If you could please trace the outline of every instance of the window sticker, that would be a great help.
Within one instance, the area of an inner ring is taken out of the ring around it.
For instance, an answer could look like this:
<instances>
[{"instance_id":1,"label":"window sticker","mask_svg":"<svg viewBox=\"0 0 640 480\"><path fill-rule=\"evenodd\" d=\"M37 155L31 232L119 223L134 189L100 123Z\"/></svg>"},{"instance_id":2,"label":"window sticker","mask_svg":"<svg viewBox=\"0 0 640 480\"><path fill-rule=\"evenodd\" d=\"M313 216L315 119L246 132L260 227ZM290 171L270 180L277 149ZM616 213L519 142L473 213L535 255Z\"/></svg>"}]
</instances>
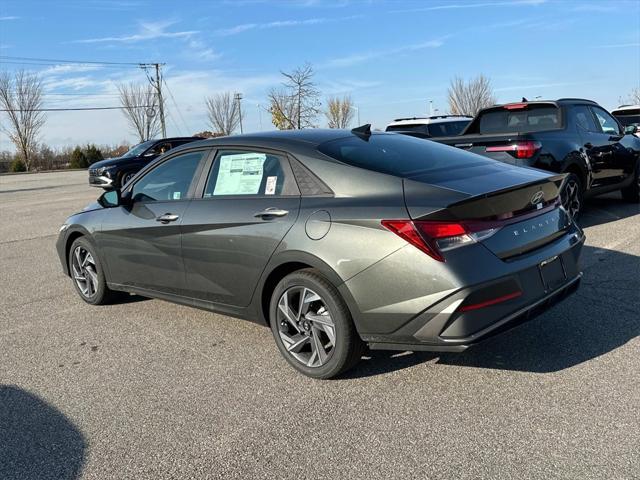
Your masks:
<instances>
[{"instance_id":1,"label":"window sticker","mask_svg":"<svg viewBox=\"0 0 640 480\"><path fill-rule=\"evenodd\" d=\"M179 191L175 191L177 192L173 192L173 200L180 200L181 196L181 192Z\"/></svg>"},{"instance_id":2,"label":"window sticker","mask_svg":"<svg viewBox=\"0 0 640 480\"><path fill-rule=\"evenodd\" d=\"M265 191L265 195L274 195L275 193L277 181L277 176L268 176L266 182Z\"/></svg>"},{"instance_id":3,"label":"window sticker","mask_svg":"<svg viewBox=\"0 0 640 480\"><path fill-rule=\"evenodd\" d=\"M214 190L213 195L237 195L258 194L263 175L263 168L266 158L266 154L260 153L242 153L242 154L222 155L219 160L220 164L218 175Z\"/></svg>"}]
</instances>

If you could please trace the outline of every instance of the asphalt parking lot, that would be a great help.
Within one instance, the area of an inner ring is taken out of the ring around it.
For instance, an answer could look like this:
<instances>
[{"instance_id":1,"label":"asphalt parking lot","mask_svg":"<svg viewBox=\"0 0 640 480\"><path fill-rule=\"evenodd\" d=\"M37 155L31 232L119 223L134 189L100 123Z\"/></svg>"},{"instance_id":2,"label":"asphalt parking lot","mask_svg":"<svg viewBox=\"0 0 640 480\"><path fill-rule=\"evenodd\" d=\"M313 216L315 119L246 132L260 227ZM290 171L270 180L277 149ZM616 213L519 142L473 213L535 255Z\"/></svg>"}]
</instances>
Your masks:
<instances>
[{"instance_id":1,"label":"asphalt parking lot","mask_svg":"<svg viewBox=\"0 0 640 480\"><path fill-rule=\"evenodd\" d=\"M585 278L578 293L537 319L461 354L373 353L343 379L317 382L295 373L279 355L268 329L227 317L159 301L132 297L128 303L96 308L83 303L61 271L54 245L60 223L100 193L86 184L86 171L0 176L0 456L0 479L156 478L541 478L640 478L640 206L623 203L617 194L590 201L581 221L588 235L582 261Z\"/></svg>"}]
</instances>

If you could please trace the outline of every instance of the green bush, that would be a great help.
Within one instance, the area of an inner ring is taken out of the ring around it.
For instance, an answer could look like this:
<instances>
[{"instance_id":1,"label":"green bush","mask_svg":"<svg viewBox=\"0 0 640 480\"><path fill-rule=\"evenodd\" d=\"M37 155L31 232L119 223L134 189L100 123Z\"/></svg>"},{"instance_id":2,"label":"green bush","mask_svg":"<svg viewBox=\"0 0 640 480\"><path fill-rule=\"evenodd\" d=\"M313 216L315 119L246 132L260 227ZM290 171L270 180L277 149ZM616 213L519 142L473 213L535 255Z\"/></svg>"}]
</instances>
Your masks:
<instances>
[{"instance_id":1,"label":"green bush","mask_svg":"<svg viewBox=\"0 0 640 480\"><path fill-rule=\"evenodd\" d=\"M103 156L101 151L95 145L91 144L86 146L85 156L88 166L98 161L103 160Z\"/></svg>"},{"instance_id":2,"label":"green bush","mask_svg":"<svg viewBox=\"0 0 640 480\"><path fill-rule=\"evenodd\" d=\"M20 159L16 159L11 162L9 169L10 172L23 172L27 171L25 163L21 160Z\"/></svg>"},{"instance_id":3,"label":"green bush","mask_svg":"<svg viewBox=\"0 0 640 480\"><path fill-rule=\"evenodd\" d=\"M89 164L85 155L80 148L81 147L76 147L73 151L71 155L70 163L69 167L73 169L79 169L88 168Z\"/></svg>"}]
</instances>

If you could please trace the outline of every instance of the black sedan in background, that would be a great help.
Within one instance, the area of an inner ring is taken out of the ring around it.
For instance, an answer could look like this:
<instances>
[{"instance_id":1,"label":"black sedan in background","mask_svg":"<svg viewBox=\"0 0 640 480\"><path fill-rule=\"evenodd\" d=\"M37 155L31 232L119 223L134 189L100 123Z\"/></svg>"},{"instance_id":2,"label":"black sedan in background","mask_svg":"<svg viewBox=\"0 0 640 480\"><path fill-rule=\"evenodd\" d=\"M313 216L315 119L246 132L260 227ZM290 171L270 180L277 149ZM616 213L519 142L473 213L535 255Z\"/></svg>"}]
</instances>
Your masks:
<instances>
[{"instance_id":1,"label":"black sedan in background","mask_svg":"<svg viewBox=\"0 0 640 480\"><path fill-rule=\"evenodd\" d=\"M141 169L160 155L178 146L203 139L199 137L176 137L150 140L133 146L127 153L120 157L106 159L92 164L89 170L89 185L109 189L118 188L125 184Z\"/></svg>"},{"instance_id":2,"label":"black sedan in background","mask_svg":"<svg viewBox=\"0 0 640 480\"><path fill-rule=\"evenodd\" d=\"M365 348L400 350L458 351L537 314L576 289L581 277L578 260L585 237L561 205L559 194L563 176L517 167L432 142L402 135L371 132L369 125L352 130L303 130L224 137L183 146L153 162L120 189L105 192L98 202L66 220L56 244L62 266L83 301L95 305L114 301L120 292L130 292L214 311L268 325L283 356L296 370L315 378L331 378L358 362Z\"/></svg>"}]
</instances>

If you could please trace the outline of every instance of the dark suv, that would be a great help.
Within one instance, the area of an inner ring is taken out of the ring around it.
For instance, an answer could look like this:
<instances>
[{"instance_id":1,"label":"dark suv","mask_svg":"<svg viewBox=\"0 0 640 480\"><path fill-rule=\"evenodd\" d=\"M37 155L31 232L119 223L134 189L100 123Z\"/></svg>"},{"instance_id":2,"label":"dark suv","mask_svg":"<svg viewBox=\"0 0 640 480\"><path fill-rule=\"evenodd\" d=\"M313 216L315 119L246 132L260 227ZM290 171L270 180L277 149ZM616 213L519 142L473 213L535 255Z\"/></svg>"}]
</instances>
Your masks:
<instances>
[{"instance_id":1,"label":"dark suv","mask_svg":"<svg viewBox=\"0 0 640 480\"><path fill-rule=\"evenodd\" d=\"M149 140L134 146L126 153L122 157L110 158L92 164L89 170L89 185L107 189L118 188L125 184L141 169L160 155L178 146L202 139L201 137L177 137L173 138L169 138Z\"/></svg>"}]
</instances>

